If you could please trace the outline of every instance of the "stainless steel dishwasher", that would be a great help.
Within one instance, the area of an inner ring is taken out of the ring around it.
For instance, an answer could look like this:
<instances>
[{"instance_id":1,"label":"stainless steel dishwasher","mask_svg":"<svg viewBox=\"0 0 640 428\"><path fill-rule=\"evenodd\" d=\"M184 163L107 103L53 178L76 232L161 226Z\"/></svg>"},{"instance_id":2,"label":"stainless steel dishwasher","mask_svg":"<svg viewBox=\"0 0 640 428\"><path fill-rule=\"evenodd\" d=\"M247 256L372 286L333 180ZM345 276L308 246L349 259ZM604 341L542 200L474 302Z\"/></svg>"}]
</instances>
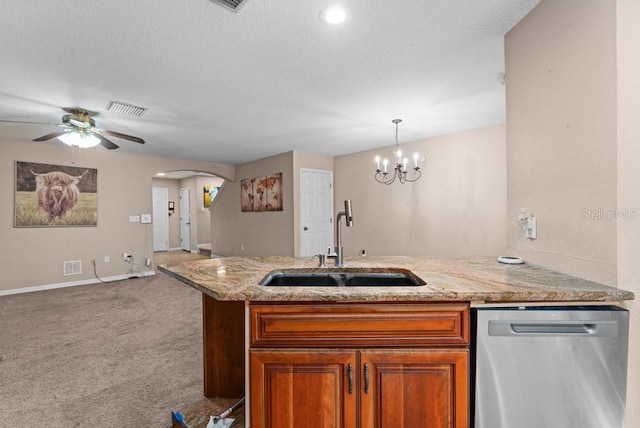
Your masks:
<instances>
[{"instance_id":1,"label":"stainless steel dishwasher","mask_svg":"<svg viewBox=\"0 0 640 428\"><path fill-rule=\"evenodd\" d=\"M472 317L475 327L475 338L473 378L475 394L473 401L475 428L624 428L628 348L628 310L614 306L550 307L475 308Z\"/></svg>"}]
</instances>

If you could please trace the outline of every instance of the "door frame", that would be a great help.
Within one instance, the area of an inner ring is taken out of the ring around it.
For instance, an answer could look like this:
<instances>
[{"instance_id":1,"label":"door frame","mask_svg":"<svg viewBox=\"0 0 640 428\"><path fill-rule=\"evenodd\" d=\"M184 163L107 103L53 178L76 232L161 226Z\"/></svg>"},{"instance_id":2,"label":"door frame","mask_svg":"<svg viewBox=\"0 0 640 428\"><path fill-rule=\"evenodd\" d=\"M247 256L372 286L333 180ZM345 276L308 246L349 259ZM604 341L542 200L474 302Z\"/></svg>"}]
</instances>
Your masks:
<instances>
[{"instance_id":1,"label":"door frame","mask_svg":"<svg viewBox=\"0 0 640 428\"><path fill-rule=\"evenodd\" d=\"M182 187L179 189L180 205L180 246L182 250L191 252L191 231L192 233L191 224L191 215L190 211L191 207L190 194L190 187ZM186 203L183 200L185 193L187 198ZM188 233L185 233L185 226L187 230L188 228Z\"/></svg>"},{"instance_id":2,"label":"door frame","mask_svg":"<svg viewBox=\"0 0 640 428\"><path fill-rule=\"evenodd\" d=\"M299 214L300 218L299 225L299 243L300 255L302 255L302 249L304 248L303 241L305 239L303 219L306 217L303 214L303 173L318 173L327 174L330 179L330 188L329 207L328 207L330 222L330 238L329 247L333 246L335 241L334 232L334 221L333 217L334 203L334 179L332 170L328 170L308 168L299 168L299 181L300 185L299 196Z\"/></svg>"}]
</instances>

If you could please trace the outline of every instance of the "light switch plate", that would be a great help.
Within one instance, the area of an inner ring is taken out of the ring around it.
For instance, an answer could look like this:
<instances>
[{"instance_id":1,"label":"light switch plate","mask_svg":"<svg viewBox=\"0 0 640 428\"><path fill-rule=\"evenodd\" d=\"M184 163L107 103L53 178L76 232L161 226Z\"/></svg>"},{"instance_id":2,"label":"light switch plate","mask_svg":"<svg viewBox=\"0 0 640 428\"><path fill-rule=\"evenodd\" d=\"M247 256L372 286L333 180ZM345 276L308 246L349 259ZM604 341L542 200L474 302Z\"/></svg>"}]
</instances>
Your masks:
<instances>
[{"instance_id":1,"label":"light switch plate","mask_svg":"<svg viewBox=\"0 0 640 428\"><path fill-rule=\"evenodd\" d=\"M140 222L140 216L136 215L130 215L129 220L129 222Z\"/></svg>"},{"instance_id":2,"label":"light switch plate","mask_svg":"<svg viewBox=\"0 0 640 428\"><path fill-rule=\"evenodd\" d=\"M142 214L141 217L141 223L146 224L148 224L152 222L152 219L151 214Z\"/></svg>"}]
</instances>

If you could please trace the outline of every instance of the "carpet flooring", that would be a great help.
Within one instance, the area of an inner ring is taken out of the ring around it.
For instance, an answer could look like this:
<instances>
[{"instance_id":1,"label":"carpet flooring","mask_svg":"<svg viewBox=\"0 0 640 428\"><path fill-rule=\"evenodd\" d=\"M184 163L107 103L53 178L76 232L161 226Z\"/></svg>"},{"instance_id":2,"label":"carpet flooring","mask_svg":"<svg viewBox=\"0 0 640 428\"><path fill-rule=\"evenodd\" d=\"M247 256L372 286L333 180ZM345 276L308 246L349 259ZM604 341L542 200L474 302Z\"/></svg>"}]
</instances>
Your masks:
<instances>
[{"instance_id":1,"label":"carpet flooring","mask_svg":"<svg viewBox=\"0 0 640 428\"><path fill-rule=\"evenodd\" d=\"M170 412L202 399L202 350L201 293L157 271L155 276L132 279L111 283L81 286L0 297L0 427L171 427Z\"/></svg>"}]
</instances>

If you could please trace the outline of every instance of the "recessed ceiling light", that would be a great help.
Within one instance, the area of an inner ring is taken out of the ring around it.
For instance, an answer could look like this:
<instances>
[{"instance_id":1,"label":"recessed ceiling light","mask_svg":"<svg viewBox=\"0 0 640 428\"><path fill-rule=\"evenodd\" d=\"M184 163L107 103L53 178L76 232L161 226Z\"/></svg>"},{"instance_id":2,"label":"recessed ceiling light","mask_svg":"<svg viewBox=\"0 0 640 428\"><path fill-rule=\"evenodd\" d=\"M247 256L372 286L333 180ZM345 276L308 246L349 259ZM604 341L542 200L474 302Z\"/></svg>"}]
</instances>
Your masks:
<instances>
[{"instance_id":1,"label":"recessed ceiling light","mask_svg":"<svg viewBox=\"0 0 640 428\"><path fill-rule=\"evenodd\" d=\"M333 25L337 25L342 23L346 21L347 17L347 13L343 7L339 6L331 6L331 7L324 9L321 14L321 18L325 23Z\"/></svg>"}]
</instances>

